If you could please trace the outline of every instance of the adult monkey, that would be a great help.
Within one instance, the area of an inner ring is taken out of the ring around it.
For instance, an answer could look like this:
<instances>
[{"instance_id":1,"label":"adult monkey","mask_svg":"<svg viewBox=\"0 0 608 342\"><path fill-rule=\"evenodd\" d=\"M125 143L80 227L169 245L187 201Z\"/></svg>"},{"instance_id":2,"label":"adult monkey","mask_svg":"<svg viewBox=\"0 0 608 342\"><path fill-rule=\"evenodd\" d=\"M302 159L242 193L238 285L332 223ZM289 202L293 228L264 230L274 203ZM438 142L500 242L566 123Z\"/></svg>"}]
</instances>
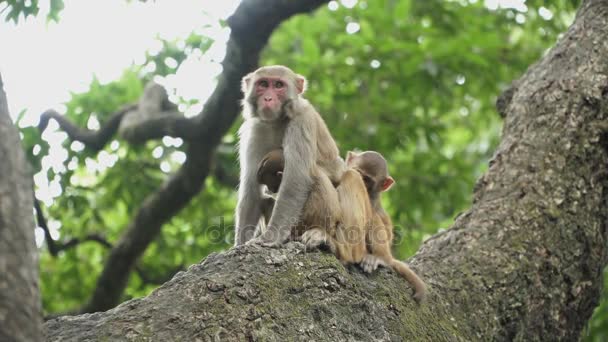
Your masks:
<instances>
[{"instance_id":1,"label":"adult monkey","mask_svg":"<svg viewBox=\"0 0 608 342\"><path fill-rule=\"evenodd\" d=\"M261 200L261 186L257 180L257 165L269 151L282 147L285 160L285 167L282 178L282 184L267 229L254 242L267 246L276 246L282 244L289 236L292 228L298 221L313 184L312 174L315 167L322 172L317 172L318 177L328 177L333 184L337 185L345 169L345 162L340 158L338 149L324 121L311 104L302 96L306 88L306 79L284 66L265 66L244 77L242 81L242 90L245 94L243 115L245 120L239 131L239 153L241 172L237 207L236 212L235 245L243 244L252 238L262 215Z\"/></svg>"}]
</instances>

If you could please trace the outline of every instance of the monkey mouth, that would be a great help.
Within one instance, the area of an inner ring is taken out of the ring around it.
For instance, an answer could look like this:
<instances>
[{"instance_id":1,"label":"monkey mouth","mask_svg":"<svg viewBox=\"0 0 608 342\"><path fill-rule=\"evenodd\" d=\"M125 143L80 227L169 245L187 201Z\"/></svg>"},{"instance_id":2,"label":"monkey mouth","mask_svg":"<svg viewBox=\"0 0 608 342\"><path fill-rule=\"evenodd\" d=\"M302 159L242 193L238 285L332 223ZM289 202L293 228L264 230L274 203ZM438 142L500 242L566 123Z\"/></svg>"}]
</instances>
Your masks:
<instances>
[{"instance_id":1,"label":"monkey mouth","mask_svg":"<svg viewBox=\"0 0 608 342\"><path fill-rule=\"evenodd\" d=\"M260 110L259 117L264 121L272 121L277 119L280 115L280 111L276 110L275 109L270 107L265 106Z\"/></svg>"}]
</instances>

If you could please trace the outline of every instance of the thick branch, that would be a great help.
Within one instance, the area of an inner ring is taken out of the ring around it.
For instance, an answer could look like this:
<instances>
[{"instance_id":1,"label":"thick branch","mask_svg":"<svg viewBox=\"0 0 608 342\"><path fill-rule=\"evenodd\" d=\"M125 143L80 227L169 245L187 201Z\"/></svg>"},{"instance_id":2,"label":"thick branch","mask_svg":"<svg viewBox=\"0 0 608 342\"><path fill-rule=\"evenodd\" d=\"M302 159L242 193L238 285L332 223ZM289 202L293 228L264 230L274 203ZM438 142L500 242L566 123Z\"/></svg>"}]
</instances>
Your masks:
<instances>
[{"instance_id":1,"label":"thick branch","mask_svg":"<svg viewBox=\"0 0 608 342\"><path fill-rule=\"evenodd\" d=\"M254 69L258 62L259 53L266 43L271 32L283 21L295 14L311 11L326 1L260 0L243 0L229 21L232 30L223 64L224 68L214 92L205 105L201 114L194 118L198 137L188 145L186 162L159 190L146 199L127 228L125 233L110 254L98 281L93 296L82 311L89 312L106 310L118 304L122 293L127 283L130 271L137 260L149 245L158 235L163 224L176 214L199 192L208 174L213 151L240 112L240 80L247 73Z\"/></svg>"},{"instance_id":2,"label":"thick branch","mask_svg":"<svg viewBox=\"0 0 608 342\"><path fill-rule=\"evenodd\" d=\"M183 114L177 111L156 112L154 117L150 117L143 121L128 127L124 125L125 121L121 122L121 127L119 131L121 137L133 144L140 144L150 140L159 139L165 136L180 138L188 142L196 138L196 132L191 119L184 117ZM139 113L130 113L127 115L142 115Z\"/></svg>"},{"instance_id":3,"label":"thick branch","mask_svg":"<svg viewBox=\"0 0 608 342\"><path fill-rule=\"evenodd\" d=\"M198 129L193 123L193 119L186 118L183 114L178 111L176 106L168 100L166 90L160 85L151 82L146 87L138 103L126 106L117 112L111 115L109 120L103 124L102 128L98 130L90 130L81 128L72 123L64 116L53 110L48 110L41 115L39 126L40 132L45 130L50 119L55 119L59 125L68 135L70 139L82 142L89 148L95 151L101 150L114 135L117 131L122 138L133 144L139 144L149 140L161 138L165 136L178 137L190 142L198 136Z\"/></svg>"},{"instance_id":4,"label":"thick branch","mask_svg":"<svg viewBox=\"0 0 608 342\"><path fill-rule=\"evenodd\" d=\"M397 340L442 341L455 338L459 334L447 309L440 303L441 297L433 295L425 305L419 306L411 299L412 291L402 278L383 269L370 276L353 267L345 269L331 253L316 251L307 253L301 243L291 243L281 249L268 249L252 246L241 246L219 255L212 254L201 264L191 266L187 272L181 272L147 298L129 301L110 311L88 315L55 319L46 323L46 337L48 341L78 340L136 340L148 337L160 341L214 341L350 341Z\"/></svg>"}]
</instances>

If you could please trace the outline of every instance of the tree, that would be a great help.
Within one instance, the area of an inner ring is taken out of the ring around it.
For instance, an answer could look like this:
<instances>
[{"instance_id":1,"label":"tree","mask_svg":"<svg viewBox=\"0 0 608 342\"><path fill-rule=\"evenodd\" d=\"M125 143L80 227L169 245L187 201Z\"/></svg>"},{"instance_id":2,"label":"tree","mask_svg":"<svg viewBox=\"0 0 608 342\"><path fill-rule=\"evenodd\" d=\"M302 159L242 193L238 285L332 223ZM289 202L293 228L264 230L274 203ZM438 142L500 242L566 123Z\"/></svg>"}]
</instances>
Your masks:
<instances>
[{"instance_id":1,"label":"tree","mask_svg":"<svg viewBox=\"0 0 608 342\"><path fill-rule=\"evenodd\" d=\"M0 341L40 341L42 336L42 322L38 284L38 254L34 243L33 218L31 214L33 187L29 168L23 151L20 147L18 132L9 115L7 100L3 87L3 83L0 76L0 146L0 196L0 275Z\"/></svg>"},{"instance_id":2,"label":"tree","mask_svg":"<svg viewBox=\"0 0 608 342\"><path fill-rule=\"evenodd\" d=\"M242 247L208 257L204 262L177 276L146 298L127 302L108 312L53 320L46 323L46 334L50 340L97 338L136 338L229 339L247 338L264 340L315 339L384 339L415 338L431 340L538 340L548 336L566 340L578 339L599 298L602 287L602 270L606 264L606 197L608 154L606 138L608 107L608 66L603 58L608 52L608 3L601 0L584 1L571 27L551 50L503 93L496 104L504 121L502 139L490 163L489 169L476 184L471 208L457 217L451 228L427 240L410 262L431 285L431 294L426 304L416 308L402 279L384 272L368 277L357 271L348 272L329 255L321 253L302 253L298 243L276 250ZM248 20L258 24L255 14L247 19L231 22L234 37L247 31ZM228 53L224 68L235 85L241 75L231 73L231 57ZM264 11L279 11L286 10L266 5ZM265 29L264 41L277 22ZM217 89L225 89L223 74ZM242 9L256 1L243 2Z\"/></svg>"},{"instance_id":3,"label":"tree","mask_svg":"<svg viewBox=\"0 0 608 342\"><path fill-rule=\"evenodd\" d=\"M488 9L481 1L474 4L438 1L412 2L406 0L377 2L372 7L363 1L332 2L310 15L299 15L278 26L260 57L263 64L283 63L308 76L311 86L307 94L325 118L342 151L358 148L379 150L391 160L390 169L398 184L387 195L385 204L396 223L398 240L394 251L402 258L413 254L422 240L449 224L454 216L469 205L472 184L484 169L496 143L501 122L494 110L494 96L536 59L573 20L571 2L525 8ZM73 95L63 115L49 110L41 118L40 127L44 129L53 117L70 136L61 144L48 142L36 129L19 122L30 161L35 167L39 194L50 183L58 194L53 201L36 202L38 224L44 232L46 245L41 254L41 282L45 312L53 314L83 309L95 291L106 260L119 239L133 223L145 198L161 191L170 174L179 173L192 150L189 143L200 127L181 114L184 110L196 115L204 106L192 99L178 97L169 86L170 102L162 93L151 97L151 120L133 121L147 104L141 104L144 85L151 79L177 77L196 53L212 54L213 38L197 32L180 41L163 41L160 52L149 53L143 65L129 68L121 78L106 85L94 79L88 92ZM155 238L147 230L138 230L150 240L132 268L121 268L129 284L113 287L114 304L145 295L170 278L176 271L232 244L231 228L238 171L235 152L237 120L211 155L210 163L192 175L205 175L204 187L178 212L173 206L157 206L153 213L167 217ZM65 134L51 126L44 134ZM65 161L49 167L48 159ZM176 138L162 137L163 132L172 132ZM199 82L194 71L187 76ZM238 113L223 111L226 118ZM172 103L180 104L177 113ZM100 310L87 305L86 310ZM101 121L101 130L94 128Z\"/></svg>"}]
</instances>

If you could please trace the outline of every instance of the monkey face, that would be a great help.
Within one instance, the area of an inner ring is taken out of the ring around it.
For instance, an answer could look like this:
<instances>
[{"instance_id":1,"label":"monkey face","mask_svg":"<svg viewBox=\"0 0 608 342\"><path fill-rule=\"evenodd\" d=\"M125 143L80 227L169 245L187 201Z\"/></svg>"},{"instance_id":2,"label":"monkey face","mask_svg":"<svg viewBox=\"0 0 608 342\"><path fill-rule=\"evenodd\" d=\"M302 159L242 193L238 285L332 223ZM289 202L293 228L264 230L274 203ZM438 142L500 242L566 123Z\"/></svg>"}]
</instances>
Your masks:
<instances>
[{"instance_id":1,"label":"monkey face","mask_svg":"<svg viewBox=\"0 0 608 342\"><path fill-rule=\"evenodd\" d=\"M367 190L370 195L374 195L389 190L394 183L394 179L388 174L388 168L387 163L383 156L379 153L374 151L368 151L359 153L350 151L347 154L346 162L347 166L355 169L360 173L365 184Z\"/></svg>"},{"instance_id":2,"label":"monkey face","mask_svg":"<svg viewBox=\"0 0 608 342\"><path fill-rule=\"evenodd\" d=\"M278 119L282 112L283 105L288 99L288 82L285 78L279 77L262 77L257 80L254 86L255 90L256 102L258 110L258 114L261 119L267 121L272 121Z\"/></svg>"},{"instance_id":3,"label":"monkey face","mask_svg":"<svg viewBox=\"0 0 608 342\"><path fill-rule=\"evenodd\" d=\"M264 178L264 182L261 184L265 184L268 188L268 190L272 193L278 193L282 178L282 171L277 171L277 172L266 174L268 175Z\"/></svg>"},{"instance_id":4,"label":"monkey face","mask_svg":"<svg viewBox=\"0 0 608 342\"><path fill-rule=\"evenodd\" d=\"M304 77L295 73L288 68L283 66L269 66L260 68L254 72L244 77L242 81L242 89L246 96L246 115L256 116L264 121L274 121L288 114L286 109L287 105L297 99L299 94L303 94L306 88L306 81Z\"/></svg>"}]
</instances>

